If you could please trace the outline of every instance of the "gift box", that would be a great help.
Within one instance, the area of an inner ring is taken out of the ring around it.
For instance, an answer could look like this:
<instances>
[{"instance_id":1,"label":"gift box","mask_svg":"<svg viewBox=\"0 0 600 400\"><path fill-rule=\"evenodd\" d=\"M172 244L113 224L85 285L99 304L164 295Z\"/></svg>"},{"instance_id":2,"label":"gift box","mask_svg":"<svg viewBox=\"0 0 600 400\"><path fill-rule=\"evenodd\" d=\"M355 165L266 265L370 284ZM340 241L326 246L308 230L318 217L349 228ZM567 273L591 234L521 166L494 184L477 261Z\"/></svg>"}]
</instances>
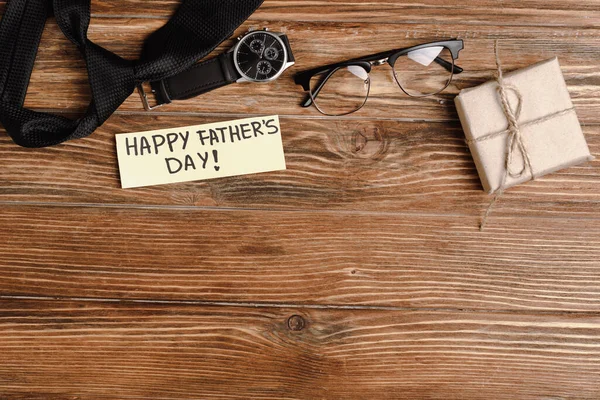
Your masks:
<instances>
[{"instance_id":1,"label":"gift box","mask_svg":"<svg viewBox=\"0 0 600 400\"><path fill-rule=\"evenodd\" d=\"M593 159L584 136L557 59L553 58L523 69L503 75L499 62L499 77L497 81L491 81L477 87L461 91L455 100L459 116L484 189L491 194L503 191L508 188L565 168L579 164Z\"/></svg>"}]
</instances>

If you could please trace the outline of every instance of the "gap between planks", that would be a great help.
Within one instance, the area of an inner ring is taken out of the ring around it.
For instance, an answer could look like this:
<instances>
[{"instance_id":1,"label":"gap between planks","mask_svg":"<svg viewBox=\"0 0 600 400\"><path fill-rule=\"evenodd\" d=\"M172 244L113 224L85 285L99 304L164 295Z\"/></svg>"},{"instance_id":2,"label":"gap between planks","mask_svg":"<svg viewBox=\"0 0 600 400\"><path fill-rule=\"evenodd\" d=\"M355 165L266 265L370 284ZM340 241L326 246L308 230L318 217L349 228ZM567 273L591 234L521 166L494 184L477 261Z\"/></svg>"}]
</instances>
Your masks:
<instances>
[{"instance_id":1,"label":"gap between planks","mask_svg":"<svg viewBox=\"0 0 600 400\"><path fill-rule=\"evenodd\" d=\"M580 311L521 310L511 309L489 309L467 308L437 307L405 307L383 306L349 305L321 304L268 303L250 302L223 302L192 300L131 299L83 297L43 296L22 296L0 295L0 302L13 300L32 301L80 302L85 303L114 303L136 305L175 305L182 306L248 308L263 309L334 310L365 311L416 312L436 312L459 313L467 314L472 313L510 314L527 316L542 315L554 316L569 315L600 317L600 312Z\"/></svg>"},{"instance_id":2,"label":"gap between planks","mask_svg":"<svg viewBox=\"0 0 600 400\"><path fill-rule=\"evenodd\" d=\"M377 122L382 121L389 122L412 123L430 123L434 124L445 123L457 123L461 121L457 118L444 118L440 119L424 118L407 118L379 117L360 115L335 116L311 115L276 114L281 119L321 121L372 121ZM117 116L146 116L179 117L218 118L227 118L228 120L261 117L265 116L265 113L222 113L204 112L182 111L157 111L147 112L142 110L138 111L117 111L112 115ZM59 109L31 108L33 111L43 113L58 114L74 118L80 114L69 110ZM593 127L600 126L600 122L584 122L580 121L581 127Z\"/></svg>"},{"instance_id":3,"label":"gap between planks","mask_svg":"<svg viewBox=\"0 0 600 400\"><path fill-rule=\"evenodd\" d=\"M139 19L162 20L167 21L171 18L170 14L161 16L155 15L138 14L134 15L102 14L91 13L91 18L114 19ZM494 24L501 27L533 27L556 28L583 29L589 29L590 27L586 25L575 26L571 25L546 23L542 24L530 23L502 23L498 21ZM421 20L404 20L400 21L389 21L385 23L388 25L430 25L435 26L440 24L437 22L428 23ZM367 20L329 19L319 19L318 22L323 24L334 23L353 23L376 24ZM274 19L267 16L263 17L252 16L246 22L261 24L264 23L272 23ZM289 20L282 20L282 22L307 23L315 23L314 19L307 18L297 19L296 18ZM460 25L471 26L478 26L485 25L480 22L462 21Z\"/></svg>"},{"instance_id":4,"label":"gap between planks","mask_svg":"<svg viewBox=\"0 0 600 400\"><path fill-rule=\"evenodd\" d=\"M433 218L473 218L472 214L448 213L397 212L353 210L323 209L303 209L249 208L195 206L161 205L123 204L111 203L89 203L53 202L18 201L0 201L0 206L21 207L75 208L100 209L116 209L131 210L205 212L209 211L220 212L279 213L287 213L292 214L301 213L343 215L374 216L416 217ZM577 215L567 216L558 215L549 217L537 215L526 216L518 215L519 219L566 221L600 221L600 216ZM499 215L493 217L494 220L510 220L516 217ZM492 221L489 226L493 228L493 221ZM491 202L492 196L489 197Z\"/></svg>"},{"instance_id":5,"label":"gap between planks","mask_svg":"<svg viewBox=\"0 0 600 400\"><path fill-rule=\"evenodd\" d=\"M361 115L354 115L332 117L320 115L307 115L277 114L280 119L315 120L328 121L383 121L409 123L454 123L459 122L459 118L444 118L440 119L424 118L414 118L372 117ZM156 111L148 112L140 110L141 111L117 111L112 115L131 116L156 116L173 117L178 116L206 118L218 118L241 119L265 116L265 113L220 113L204 112L182 111ZM33 111L38 112L55 114L59 114L75 118L78 114L68 110L37 108L32 108ZM593 126L600 125L600 123L592 122L584 125L587 126Z\"/></svg>"}]
</instances>

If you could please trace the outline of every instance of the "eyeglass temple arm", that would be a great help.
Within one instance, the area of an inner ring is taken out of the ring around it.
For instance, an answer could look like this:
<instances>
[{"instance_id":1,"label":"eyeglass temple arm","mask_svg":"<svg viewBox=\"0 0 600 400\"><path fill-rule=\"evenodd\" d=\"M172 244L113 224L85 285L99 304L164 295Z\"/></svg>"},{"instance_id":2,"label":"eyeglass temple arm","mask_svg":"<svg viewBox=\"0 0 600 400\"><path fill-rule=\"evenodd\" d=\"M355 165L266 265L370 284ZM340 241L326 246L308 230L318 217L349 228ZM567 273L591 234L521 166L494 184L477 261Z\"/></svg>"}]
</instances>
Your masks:
<instances>
[{"instance_id":1,"label":"eyeglass temple arm","mask_svg":"<svg viewBox=\"0 0 600 400\"><path fill-rule=\"evenodd\" d=\"M325 78L324 77L317 87L311 97L310 93L305 100L301 105L304 108L310 107L313 103L313 99L316 99L324 86L331 76L333 74L329 73ZM464 69L447 61L440 57L435 57L434 61L446 69L450 72L455 72L453 73L458 74L463 73Z\"/></svg>"},{"instance_id":2,"label":"eyeglass temple arm","mask_svg":"<svg viewBox=\"0 0 600 400\"><path fill-rule=\"evenodd\" d=\"M317 87L312 94L312 97L309 93L306 100L300 105L304 108L310 107L311 106L313 102L313 98L317 97L324 86L336 70L337 69L333 69L332 71L323 78Z\"/></svg>"},{"instance_id":3,"label":"eyeglass temple arm","mask_svg":"<svg viewBox=\"0 0 600 400\"><path fill-rule=\"evenodd\" d=\"M311 99L310 93L305 100L301 105L303 108L307 108L311 106L313 102L312 97Z\"/></svg>"},{"instance_id":4,"label":"eyeglass temple arm","mask_svg":"<svg viewBox=\"0 0 600 400\"><path fill-rule=\"evenodd\" d=\"M463 68L459 67L459 66L447 61L440 57L437 57L433 60L450 72L452 72L455 74L459 74L463 72Z\"/></svg>"}]
</instances>

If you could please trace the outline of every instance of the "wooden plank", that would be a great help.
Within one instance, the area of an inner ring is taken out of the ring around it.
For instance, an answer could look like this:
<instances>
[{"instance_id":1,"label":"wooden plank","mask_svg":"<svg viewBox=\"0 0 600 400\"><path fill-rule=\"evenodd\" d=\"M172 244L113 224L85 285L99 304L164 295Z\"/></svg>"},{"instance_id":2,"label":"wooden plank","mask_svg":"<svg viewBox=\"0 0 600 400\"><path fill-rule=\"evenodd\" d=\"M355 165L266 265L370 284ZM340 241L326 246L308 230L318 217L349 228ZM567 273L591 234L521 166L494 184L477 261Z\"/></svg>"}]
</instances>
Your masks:
<instances>
[{"instance_id":1,"label":"wooden plank","mask_svg":"<svg viewBox=\"0 0 600 400\"><path fill-rule=\"evenodd\" d=\"M527 27L508 29L497 26L476 27L465 25L440 25L432 29L430 25L365 24L345 23L283 23L274 21L268 25L274 30L286 31L289 35L298 61L297 66L276 82L268 85L233 85L194 99L171 104L160 110L171 113L230 114L258 114L267 111L285 115L297 115L314 118L323 118L314 108L303 109L299 106L305 95L301 88L293 83L293 74L298 71L320 65L373 53L456 36L465 38L467 48L461 53L460 64L465 70L444 93L430 98L418 99L407 97L395 84L389 66L382 66L373 73L373 84L370 99L365 109L352 116L402 120L458 120L452 99L461 89L471 87L493 78L495 69L493 50L494 39L502 38L502 52L507 72L558 55L581 120L585 123L600 123L600 101L598 97L600 68L596 56L600 51L599 29L583 30ZM85 67L75 47L66 40L55 24L50 24L46 29L30 85L26 105L31 108L78 112L85 112L90 98ZM124 24L123 20L108 18L97 18L90 30L90 38L127 59L137 57L145 36L162 25L165 21L154 19L133 19ZM139 97L135 92L122 107L120 111L143 111ZM218 49L217 53L234 44L229 41ZM237 32L244 32L252 24L247 24Z\"/></svg>"},{"instance_id":2,"label":"wooden plank","mask_svg":"<svg viewBox=\"0 0 600 400\"><path fill-rule=\"evenodd\" d=\"M598 311L600 303L600 221L584 219L493 218L486 232L479 232L476 218L345 213L174 210L4 206L0 219L0 236L6 239L0 243L0 295L179 300L292 304L356 305L435 308L576 311Z\"/></svg>"},{"instance_id":3,"label":"wooden plank","mask_svg":"<svg viewBox=\"0 0 600 400\"><path fill-rule=\"evenodd\" d=\"M18 148L4 134L0 139L0 202L56 202L98 204L136 204L170 206L189 206L266 209L298 209L440 214L479 217L485 210L492 199L483 191L459 123L417 123L364 120L323 120L282 118L282 126L288 171L131 190L121 190L115 153L114 134L118 133L198 124L222 120L230 117L209 117L135 114L113 116L103 128L89 138L49 149L34 150ZM578 167L574 167L510 190L496 207L495 215L516 216L572 216L596 218L600 200L599 160ZM594 154L600 154L600 124L584 128Z\"/></svg>"},{"instance_id":4,"label":"wooden plank","mask_svg":"<svg viewBox=\"0 0 600 400\"><path fill-rule=\"evenodd\" d=\"M239 31L267 25L290 34L301 69L364 54L454 36L467 40L459 63L467 69L444 95L428 100L407 99L391 86L389 70L374 72L373 96L362 114L331 120L297 106L303 96L288 73L274 85L230 87L195 100L170 105L163 113L141 114L137 95L132 96L106 126L91 138L44 150L17 149L2 132L0 142L0 299L0 398L23 399L125 398L336 399L529 399L600 398L600 362L600 238L598 161L511 190L499 205L485 233L477 232L478 221L489 200L481 189L452 104L455 93L489 79L493 73L493 40L502 39L503 60L508 71L558 54L593 153L600 154L600 65L600 1L562 0L449 1L269 0ZM203 123L259 113L281 113L289 172L126 191L119 190L113 138L115 133ZM85 66L52 21L46 29L26 105L38 109L82 113L89 99ZM162 25L177 5L177 0L94 0L91 39L128 58L136 58L144 36Z\"/></svg>"},{"instance_id":5,"label":"wooden plank","mask_svg":"<svg viewBox=\"0 0 600 400\"><path fill-rule=\"evenodd\" d=\"M0 306L0 388L3 398L34 399L111 398L130 399L136 398L169 399L218 398L237 399L490 399L597 399L600 395L600 318L596 315L531 315L434 312L412 312L206 307L174 305L25 301L1 301Z\"/></svg>"},{"instance_id":6,"label":"wooden plank","mask_svg":"<svg viewBox=\"0 0 600 400\"><path fill-rule=\"evenodd\" d=\"M397 1L389 0L373 2L366 2L359 0L267 0L251 18L252 21L271 20L290 21L363 22L392 23L438 23L442 20L446 23L479 25L486 24L500 24L510 26L522 26L541 25L561 27L598 27L600 4L598 0L577 1L573 0L505 0L501 2L490 0L480 0L476 2L450 2L445 0ZM95 0L92 3L92 12L94 16L129 17L151 17L166 18L174 12L180 1L175 0ZM5 0L0 0L1 12Z\"/></svg>"}]
</instances>

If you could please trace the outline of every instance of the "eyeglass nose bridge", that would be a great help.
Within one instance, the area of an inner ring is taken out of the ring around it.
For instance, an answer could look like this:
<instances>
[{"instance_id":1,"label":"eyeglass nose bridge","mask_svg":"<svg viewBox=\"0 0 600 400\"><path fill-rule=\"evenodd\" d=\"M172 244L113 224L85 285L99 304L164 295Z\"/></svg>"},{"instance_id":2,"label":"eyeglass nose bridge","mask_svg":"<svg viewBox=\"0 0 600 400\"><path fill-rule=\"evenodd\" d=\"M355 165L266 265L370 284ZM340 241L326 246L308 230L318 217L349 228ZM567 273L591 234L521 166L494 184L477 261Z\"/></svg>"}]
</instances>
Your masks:
<instances>
[{"instance_id":1,"label":"eyeglass nose bridge","mask_svg":"<svg viewBox=\"0 0 600 400\"><path fill-rule=\"evenodd\" d=\"M369 63L373 66L380 66L388 63L389 57L381 59L380 60L372 61Z\"/></svg>"}]
</instances>

